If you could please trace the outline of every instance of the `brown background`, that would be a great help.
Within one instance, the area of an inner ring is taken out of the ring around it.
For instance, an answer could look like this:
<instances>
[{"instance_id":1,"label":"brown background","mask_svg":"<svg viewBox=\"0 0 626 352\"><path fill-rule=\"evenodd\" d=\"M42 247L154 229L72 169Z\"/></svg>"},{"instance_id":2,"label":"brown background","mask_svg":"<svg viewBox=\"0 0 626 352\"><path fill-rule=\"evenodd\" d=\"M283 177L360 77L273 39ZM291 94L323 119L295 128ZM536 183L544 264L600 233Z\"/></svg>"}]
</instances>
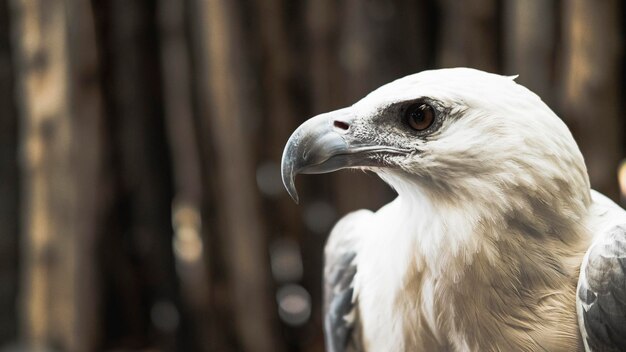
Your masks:
<instances>
[{"instance_id":1,"label":"brown background","mask_svg":"<svg viewBox=\"0 0 626 352\"><path fill-rule=\"evenodd\" d=\"M58 350L63 351L321 351L323 347L320 308L321 257L324 240L334 221L347 212L363 207L375 209L393 198L393 193L373 175L350 171L297 179L302 203L297 207L282 188L279 176L280 153L290 133L308 117L350 104L377 86L407 74L438 67L467 66L504 74L520 74L518 81L538 93L569 124L586 157L594 188L618 199L617 168L624 151L624 4L617 0L500 0L442 1L323 0L0 0L0 297L0 345L10 351Z\"/></svg>"}]
</instances>

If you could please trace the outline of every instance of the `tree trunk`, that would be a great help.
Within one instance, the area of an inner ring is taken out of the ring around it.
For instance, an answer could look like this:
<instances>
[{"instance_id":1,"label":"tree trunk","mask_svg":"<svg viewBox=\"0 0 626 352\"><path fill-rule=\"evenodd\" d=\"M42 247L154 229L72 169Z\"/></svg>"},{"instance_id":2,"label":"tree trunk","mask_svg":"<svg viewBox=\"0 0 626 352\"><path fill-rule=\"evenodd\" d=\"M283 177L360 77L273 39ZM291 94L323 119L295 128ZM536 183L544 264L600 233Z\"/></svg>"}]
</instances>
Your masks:
<instances>
[{"instance_id":1,"label":"tree trunk","mask_svg":"<svg viewBox=\"0 0 626 352\"><path fill-rule=\"evenodd\" d=\"M554 108L554 89L555 69L554 60L556 56L556 43L557 23L556 19L557 5L554 0L505 0L504 5L504 19L503 23L505 36L504 57L505 74L512 75L519 75L516 81L526 86L540 96L543 100Z\"/></svg>"},{"instance_id":2,"label":"tree trunk","mask_svg":"<svg viewBox=\"0 0 626 352\"><path fill-rule=\"evenodd\" d=\"M165 118L174 179L174 200L172 205L174 233L174 248L177 272L180 278L184 312L189 316L194 349L204 351L211 351L210 302L210 279L207 272L207 244L202 237L201 205L202 199L201 165L192 106L189 47L185 31L185 9L183 1L160 0L158 10L160 29Z\"/></svg>"},{"instance_id":3,"label":"tree trunk","mask_svg":"<svg viewBox=\"0 0 626 352\"><path fill-rule=\"evenodd\" d=\"M161 70L159 44L157 37L156 4L148 0L139 1L114 0L98 3L98 12L101 22L103 65L107 71L104 79L107 95L108 120L111 130L114 165L118 184L115 196L115 216L120 223L120 231L107 237L105 244L109 254L102 257L107 272L112 274L107 277L107 286L115 289L105 303L107 307L107 334L110 346L116 346L128 339L139 340L138 344L167 350L186 349L187 339L181 337L186 331L180 327L180 299L172 246L172 188L171 169L161 94Z\"/></svg>"},{"instance_id":4,"label":"tree trunk","mask_svg":"<svg viewBox=\"0 0 626 352\"><path fill-rule=\"evenodd\" d=\"M14 0L12 4L16 21L14 25L15 61L18 74L18 98L21 117L22 182L22 227L24 235L21 245L22 265L21 333L30 350L57 349L69 351L95 350L98 299L94 263L94 245L98 231L99 212L97 195L100 167L100 141L98 130L102 118L100 92L97 79L97 66L91 8L88 2L83 0L51 1L36 1Z\"/></svg>"},{"instance_id":5,"label":"tree trunk","mask_svg":"<svg viewBox=\"0 0 626 352\"><path fill-rule=\"evenodd\" d=\"M316 309L321 299L321 284L323 237L314 235L307 231L303 222L304 210L319 199L308 197L312 178L301 177L298 181L298 189L303 195L302 206L297 206L284 189L280 175L280 162L285 143L300 121L310 117L311 112L303 102L309 86L301 84L316 73L300 68L300 63L306 62L310 57L308 52L301 50L308 34L304 22L306 4L283 0L256 0L251 12L255 14L253 31L247 35L260 44L258 70L261 86L257 93L263 112L262 121L255 130L255 144L264 146L258 150L259 164L257 171L257 181L263 197L263 217L268 221L272 241L271 248L273 274L278 292L288 284L302 285L311 296L312 315L304 325L292 325L288 319L282 318L284 345L303 351L319 350L323 341L319 327L321 323L321 310ZM295 259L289 267L279 264L281 248ZM282 246L286 243L300 244L292 247ZM294 267L303 268L300 273ZM288 271L293 275L283 275ZM274 315L278 326L278 317Z\"/></svg>"},{"instance_id":6,"label":"tree trunk","mask_svg":"<svg viewBox=\"0 0 626 352\"><path fill-rule=\"evenodd\" d=\"M17 311L15 305L17 297L18 267L18 252L19 196L17 152L17 115L14 97L14 74L11 55L9 25L9 10L7 1L0 1L0 112L0 180L0 228L2 232L0 239L0 345L15 341L17 334Z\"/></svg>"},{"instance_id":7,"label":"tree trunk","mask_svg":"<svg viewBox=\"0 0 626 352\"><path fill-rule=\"evenodd\" d=\"M446 0L440 0L441 10L440 34L438 58L439 67L450 67L465 66L492 72L497 72L499 67L498 58L498 44L497 11L496 0L472 0L468 1Z\"/></svg>"},{"instance_id":8,"label":"tree trunk","mask_svg":"<svg viewBox=\"0 0 626 352\"><path fill-rule=\"evenodd\" d=\"M223 0L197 0L192 12L196 14L194 25L198 41L196 49L200 66L200 93L199 97L201 118L204 122L203 129L208 135L213 153L215 167L206 173L216 185L217 216L220 240L223 244L222 253L226 263L236 330L243 351L276 351L275 331L269 308L275 306L269 290L269 264L265 230L260 214L258 193L254 185L255 170L253 166L250 127L260 119L252 105L248 88L249 83L247 55L240 31L243 19L234 2Z\"/></svg>"},{"instance_id":9,"label":"tree trunk","mask_svg":"<svg viewBox=\"0 0 626 352\"><path fill-rule=\"evenodd\" d=\"M623 46L620 17L620 2L616 0L593 2L581 0L563 1L564 11L563 31L564 53L562 99L561 106L565 120L576 135L587 164L592 186L599 191L614 199L618 197L616 170L620 160L622 150L623 126L619 112L620 104L620 88L621 72L620 68Z\"/></svg>"}]
</instances>

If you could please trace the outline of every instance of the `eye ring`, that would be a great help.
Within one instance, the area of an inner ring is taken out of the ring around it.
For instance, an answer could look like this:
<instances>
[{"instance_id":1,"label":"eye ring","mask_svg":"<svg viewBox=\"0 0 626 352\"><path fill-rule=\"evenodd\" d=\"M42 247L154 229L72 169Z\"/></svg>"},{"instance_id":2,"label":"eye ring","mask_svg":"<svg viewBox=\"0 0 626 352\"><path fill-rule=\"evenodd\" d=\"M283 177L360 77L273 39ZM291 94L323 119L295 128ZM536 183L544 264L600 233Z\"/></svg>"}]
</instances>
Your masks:
<instances>
[{"instance_id":1,"label":"eye ring","mask_svg":"<svg viewBox=\"0 0 626 352\"><path fill-rule=\"evenodd\" d=\"M435 112L433 108L429 104L421 102L410 105L405 111L405 118L407 123L413 130L418 131L423 131L430 127L433 123L435 119Z\"/></svg>"}]
</instances>

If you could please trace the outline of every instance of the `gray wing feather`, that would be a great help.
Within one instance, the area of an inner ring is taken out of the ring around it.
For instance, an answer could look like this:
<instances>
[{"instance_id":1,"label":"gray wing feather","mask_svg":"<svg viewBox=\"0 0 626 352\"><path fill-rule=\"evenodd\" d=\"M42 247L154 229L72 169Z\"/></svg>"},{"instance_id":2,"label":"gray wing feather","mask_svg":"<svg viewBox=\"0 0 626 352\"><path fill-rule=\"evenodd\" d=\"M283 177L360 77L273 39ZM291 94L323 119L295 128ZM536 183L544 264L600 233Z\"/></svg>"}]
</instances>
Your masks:
<instances>
[{"instance_id":1,"label":"gray wing feather","mask_svg":"<svg viewBox=\"0 0 626 352\"><path fill-rule=\"evenodd\" d=\"M579 281L577 296L580 326L588 351L626 351L626 225L614 227L591 246L588 252L586 261L583 265Z\"/></svg>"},{"instance_id":2,"label":"gray wing feather","mask_svg":"<svg viewBox=\"0 0 626 352\"><path fill-rule=\"evenodd\" d=\"M350 214L341 219L332 230L325 248L324 289L324 327L326 347L329 352L362 351L360 337L360 323L358 317L357 301L354 293L353 281L357 271L355 260L358 254L359 228L372 215L369 211L362 210Z\"/></svg>"}]
</instances>

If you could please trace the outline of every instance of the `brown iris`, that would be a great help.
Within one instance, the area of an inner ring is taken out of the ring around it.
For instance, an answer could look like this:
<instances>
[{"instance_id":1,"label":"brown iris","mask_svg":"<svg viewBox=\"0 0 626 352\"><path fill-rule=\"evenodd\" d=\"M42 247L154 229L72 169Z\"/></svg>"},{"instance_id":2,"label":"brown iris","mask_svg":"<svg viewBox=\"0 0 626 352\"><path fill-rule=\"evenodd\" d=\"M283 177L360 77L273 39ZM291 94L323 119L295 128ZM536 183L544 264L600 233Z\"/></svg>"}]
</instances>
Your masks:
<instances>
[{"instance_id":1,"label":"brown iris","mask_svg":"<svg viewBox=\"0 0 626 352\"><path fill-rule=\"evenodd\" d=\"M435 113L433 108L429 105L425 103L417 103L408 107L405 113L406 120L410 127L417 131L422 131L426 129L431 126L435 118Z\"/></svg>"}]
</instances>

